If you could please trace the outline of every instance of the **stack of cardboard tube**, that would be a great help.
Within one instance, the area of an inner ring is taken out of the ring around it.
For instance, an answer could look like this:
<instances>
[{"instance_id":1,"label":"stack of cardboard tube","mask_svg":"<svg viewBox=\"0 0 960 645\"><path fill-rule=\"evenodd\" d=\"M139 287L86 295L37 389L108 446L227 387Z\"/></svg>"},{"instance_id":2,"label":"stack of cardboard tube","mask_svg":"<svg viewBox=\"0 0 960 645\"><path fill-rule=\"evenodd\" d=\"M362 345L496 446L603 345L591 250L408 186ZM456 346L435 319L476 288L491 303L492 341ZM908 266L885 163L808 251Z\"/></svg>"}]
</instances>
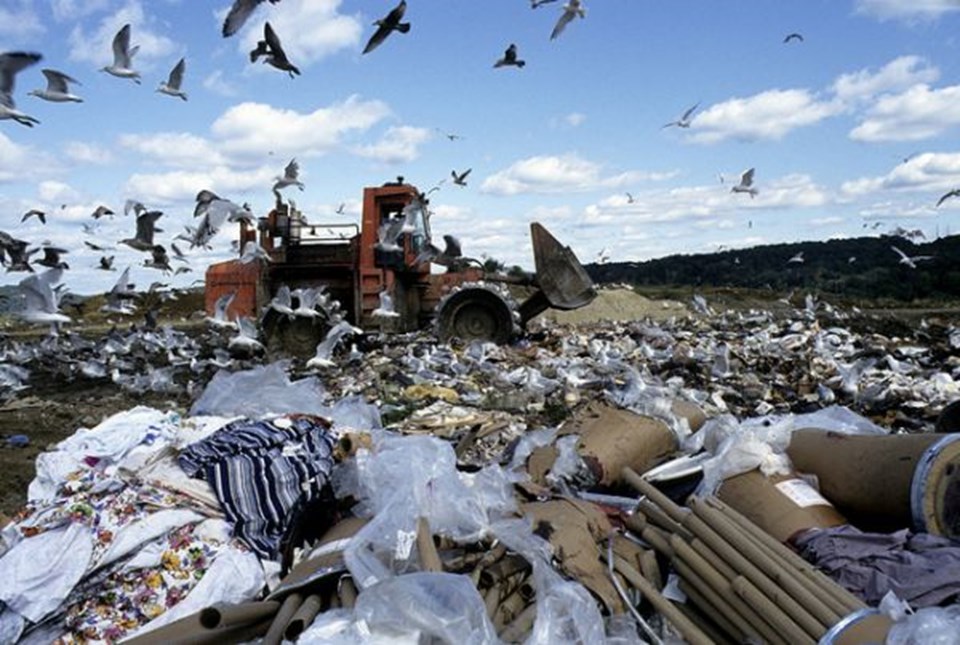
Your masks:
<instances>
[{"instance_id":1,"label":"stack of cardboard tube","mask_svg":"<svg viewBox=\"0 0 960 645\"><path fill-rule=\"evenodd\" d=\"M686 507L679 506L629 468L624 468L623 478L643 496L636 511L627 521L627 526L669 561L688 600L683 615L700 630L690 635L679 621L673 624L689 642L766 642L776 644L865 642L882 642L891 620L877 612L868 610L864 603L831 580L784 545L726 504L713 497L690 497ZM672 622L671 615L660 611Z\"/></svg>"}]
</instances>

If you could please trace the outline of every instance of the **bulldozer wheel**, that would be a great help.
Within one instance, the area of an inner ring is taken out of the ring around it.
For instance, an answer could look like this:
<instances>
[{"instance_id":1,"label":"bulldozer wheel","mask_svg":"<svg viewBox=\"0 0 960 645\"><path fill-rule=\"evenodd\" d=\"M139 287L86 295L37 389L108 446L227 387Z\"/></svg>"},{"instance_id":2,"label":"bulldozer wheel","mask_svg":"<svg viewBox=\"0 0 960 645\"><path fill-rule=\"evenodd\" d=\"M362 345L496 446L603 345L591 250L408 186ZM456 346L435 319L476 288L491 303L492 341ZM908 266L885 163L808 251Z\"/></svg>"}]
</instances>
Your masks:
<instances>
[{"instance_id":1,"label":"bulldozer wheel","mask_svg":"<svg viewBox=\"0 0 960 645\"><path fill-rule=\"evenodd\" d=\"M272 309L265 316L262 323L262 328L266 341L265 345L269 355L273 357L285 357L307 359L311 358L315 355L317 346L324 338L330 327L325 316L321 314L315 317L297 316L291 318Z\"/></svg>"},{"instance_id":2,"label":"bulldozer wheel","mask_svg":"<svg viewBox=\"0 0 960 645\"><path fill-rule=\"evenodd\" d=\"M513 316L510 308L505 300L490 290L481 288L467 288L454 293L442 303L437 319L438 323L438 336L441 341L446 342L453 338L459 338L466 341L475 340L489 341L499 344L508 343L513 335Z\"/></svg>"}]
</instances>

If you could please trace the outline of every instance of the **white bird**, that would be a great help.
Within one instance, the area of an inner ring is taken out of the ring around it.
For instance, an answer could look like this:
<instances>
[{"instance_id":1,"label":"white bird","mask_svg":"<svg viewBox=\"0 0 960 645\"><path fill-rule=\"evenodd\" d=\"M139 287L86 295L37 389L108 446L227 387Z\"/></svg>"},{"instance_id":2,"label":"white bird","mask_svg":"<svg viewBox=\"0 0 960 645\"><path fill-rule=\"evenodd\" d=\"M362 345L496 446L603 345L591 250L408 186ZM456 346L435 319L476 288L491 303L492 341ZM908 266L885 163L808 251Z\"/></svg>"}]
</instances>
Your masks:
<instances>
[{"instance_id":1,"label":"white bird","mask_svg":"<svg viewBox=\"0 0 960 645\"><path fill-rule=\"evenodd\" d=\"M30 276L19 282L19 290L24 299L24 308L19 315L25 322L55 325L59 323L72 322L69 317L59 312L59 299L58 290L53 286L60 282L63 272L63 268L51 268L41 274Z\"/></svg>"},{"instance_id":2,"label":"white bird","mask_svg":"<svg viewBox=\"0 0 960 645\"><path fill-rule=\"evenodd\" d=\"M740 193L746 193L750 194L751 198L754 198L758 192L756 188L752 187L755 170L754 168L750 168L741 174L740 180L739 184L731 188L731 192Z\"/></svg>"},{"instance_id":3,"label":"white bird","mask_svg":"<svg viewBox=\"0 0 960 645\"><path fill-rule=\"evenodd\" d=\"M132 210L136 216L138 216L149 209L141 202L135 199L126 199L124 205L124 215L127 217Z\"/></svg>"},{"instance_id":4,"label":"white bird","mask_svg":"<svg viewBox=\"0 0 960 645\"><path fill-rule=\"evenodd\" d=\"M316 308L325 295L325 287L321 286L317 287L309 287L297 288L291 292L291 301L295 297L297 301L297 305L293 310L293 314L298 316L315 318L323 314Z\"/></svg>"},{"instance_id":5,"label":"white bird","mask_svg":"<svg viewBox=\"0 0 960 645\"><path fill-rule=\"evenodd\" d=\"M380 305L370 314L376 318L397 318L401 315L396 311L393 300L385 288L379 294L379 299Z\"/></svg>"},{"instance_id":6,"label":"white bird","mask_svg":"<svg viewBox=\"0 0 960 645\"><path fill-rule=\"evenodd\" d=\"M124 315L130 315L134 313L136 309L135 305L126 301L135 297L136 293L133 284L129 282L129 276L130 270L129 265L121 274L119 278L110 291L105 294L106 303L101 307L101 311L108 313L118 313Z\"/></svg>"},{"instance_id":7,"label":"white bird","mask_svg":"<svg viewBox=\"0 0 960 645\"><path fill-rule=\"evenodd\" d=\"M802 251L796 254L789 259L787 263L801 263L805 262Z\"/></svg>"},{"instance_id":8,"label":"white bird","mask_svg":"<svg viewBox=\"0 0 960 645\"><path fill-rule=\"evenodd\" d=\"M223 37L228 37L232 35L242 27L259 4L265 0L235 0L224 21L222 29L222 33ZM280 0L270 0L271 4L276 4Z\"/></svg>"},{"instance_id":9,"label":"white bird","mask_svg":"<svg viewBox=\"0 0 960 645\"><path fill-rule=\"evenodd\" d=\"M235 326L238 333L228 341L228 349L232 352L241 352L247 354L254 354L259 352L266 351L263 345L258 339L258 331L255 323L246 317L238 316L235 321Z\"/></svg>"},{"instance_id":10,"label":"white bird","mask_svg":"<svg viewBox=\"0 0 960 645\"><path fill-rule=\"evenodd\" d=\"M286 284L282 284L277 290L275 295L267 306L268 309L273 309L291 318L296 315L292 306L292 298L290 289Z\"/></svg>"},{"instance_id":11,"label":"white bird","mask_svg":"<svg viewBox=\"0 0 960 645\"><path fill-rule=\"evenodd\" d=\"M132 59L139 50L139 46L130 47L130 24L128 23L121 28L114 37L112 45L114 60L113 64L100 69L119 78L126 78L134 81L135 83L140 84L140 73L132 68Z\"/></svg>"},{"instance_id":12,"label":"white bird","mask_svg":"<svg viewBox=\"0 0 960 645\"><path fill-rule=\"evenodd\" d=\"M670 122L661 127L665 128L672 126L676 126L682 128L689 128L692 120L691 117L693 113L699 106L699 102L687 110L686 110L680 118L680 119Z\"/></svg>"},{"instance_id":13,"label":"white bird","mask_svg":"<svg viewBox=\"0 0 960 645\"><path fill-rule=\"evenodd\" d=\"M234 326L228 317L228 310L232 302L236 296L236 291L221 295L214 304L214 310L213 315L205 318L206 323L218 328L228 328Z\"/></svg>"},{"instance_id":14,"label":"white bird","mask_svg":"<svg viewBox=\"0 0 960 645\"><path fill-rule=\"evenodd\" d=\"M345 320L339 320L329 331L325 337L317 346L315 356L307 361L306 366L309 369L321 367L331 367L335 365L332 359L333 352L343 339L350 335L357 335L362 334L362 330L352 325Z\"/></svg>"},{"instance_id":15,"label":"white bird","mask_svg":"<svg viewBox=\"0 0 960 645\"><path fill-rule=\"evenodd\" d=\"M256 260L261 260L265 262L270 262L271 260L269 253L258 243L254 240L250 240L245 243L239 259L240 264L247 264Z\"/></svg>"},{"instance_id":16,"label":"white bird","mask_svg":"<svg viewBox=\"0 0 960 645\"><path fill-rule=\"evenodd\" d=\"M934 259L934 256L909 256L897 247L891 245L891 249L895 251L900 257L899 264L904 264L912 268L917 268L915 262Z\"/></svg>"},{"instance_id":17,"label":"white bird","mask_svg":"<svg viewBox=\"0 0 960 645\"><path fill-rule=\"evenodd\" d=\"M175 97L178 97L185 101L187 100L187 94L181 88L183 77L185 70L185 59L182 57L170 72L166 82L162 82L156 91L162 93Z\"/></svg>"},{"instance_id":18,"label":"white bird","mask_svg":"<svg viewBox=\"0 0 960 645\"><path fill-rule=\"evenodd\" d=\"M570 0L564 5L562 15L558 20L551 34L550 39L552 40L558 37L569 23L576 17L585 18L586 10L582 7L581 0Z\"/></svg>"},{"instance_id":19,"label":"white bird","mask_svg":"<svg viewBox=\"0 0 960 645\"><path fill-rule=\"evenodd\" d=\"M16 74L25 68L38 62L42 57L40 53L20 52L9 52L0 54L0 119L11 119L30 128L40 121L16 109L12 96L14 88Z\"/></svg>"},{"instance_id":20,"label":"white bird","mask_svg":"<svg viewBox=\"0 0 960 645\"><path fill-rule=\"evenodd\" d=\"M298 179L299 173L299 165L295 159L292 159L285 168L283 177L279 176L275 178L276 182L273 187L273 191L278 191L295 184L301 191L304 190L304 184Z\"/></svg>"},{"instance_id":21,"label":"white bird","mask_svg":"<svg viewBox=\"0 0 960 645\"><path fill-rule=\"evenodd\" d=\"M48 101L57 102L83 102L83 99L71 93L69 89L69 83L80 84L77 80L66 74L52 69L41 69L47 80L47 88L31 90L29 94Z\"/></svg>"}]
</instances>

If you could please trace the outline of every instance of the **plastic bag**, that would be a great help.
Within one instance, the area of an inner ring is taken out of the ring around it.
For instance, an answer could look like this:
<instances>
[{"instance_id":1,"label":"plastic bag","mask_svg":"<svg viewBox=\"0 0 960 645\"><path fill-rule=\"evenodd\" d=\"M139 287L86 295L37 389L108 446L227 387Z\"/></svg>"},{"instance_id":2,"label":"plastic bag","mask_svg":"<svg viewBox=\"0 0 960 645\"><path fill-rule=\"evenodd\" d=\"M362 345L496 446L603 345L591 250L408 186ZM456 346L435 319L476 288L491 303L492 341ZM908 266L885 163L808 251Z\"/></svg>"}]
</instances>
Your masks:
<instances>
[{"instance_id":1,"label":"plastic bag","mask_svg":"<svg viewBox=\"0 0 960 645\"><path fill-rule=\"evenodd\" d=\"M325 393L321 384L316 378L311 377L292 382L288 378L285 362L276 362L263 366L259 366L249 370L234 372L221 370L215 374L190 410L190 415L244 416L253 419L290 413L297 413L322 415L330 411L324 404Z\"/></svg>"},{"instance_id":2,"label":"plastic bag","mask_svg":"<svg viewBox=\"0 0 960 645\"><path fill-rule=\"evenodd\" d=\"M886 645L913 645L917 644L930 645L960 645L960 604L947 607L932 607L921 609L897 622L892 626L887 636Z\"/></svg>"}]
</instances>

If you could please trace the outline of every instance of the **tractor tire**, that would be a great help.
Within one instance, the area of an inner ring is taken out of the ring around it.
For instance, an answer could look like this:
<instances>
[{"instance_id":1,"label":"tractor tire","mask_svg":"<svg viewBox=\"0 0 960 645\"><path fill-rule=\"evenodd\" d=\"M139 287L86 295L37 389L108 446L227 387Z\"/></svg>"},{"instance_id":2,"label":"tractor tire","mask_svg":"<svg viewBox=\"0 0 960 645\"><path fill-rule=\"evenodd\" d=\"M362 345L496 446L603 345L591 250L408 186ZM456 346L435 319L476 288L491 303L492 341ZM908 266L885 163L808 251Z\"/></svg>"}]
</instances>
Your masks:
<instances>
[{"instance_id":1,"label":"tractor tire","mask_svg":"<svg viewBox=\"0 0 960 645\"><path fill-rule=\"evenodd\" d=\"M283 358L295 358L307 360L315 355L317 346L325 337L330 328L329 322L324 314L320 313L315 317L299 316L289 317L272 309L265 314L261 324L268 356L272 360Z\"/></svg>"},{"instance_id":2,"label":"tractor tire","mask_svg":"<svg viewBox=\"0 0 960 645\"><path fill-rule=\"evenodd\" d=\"M465 287L453 293L440 303L437 313L437 336L441 342L448 342L456 337L467 342L474 340L488 341L498 344L507 344L515 336L514 313L507 299L490 289L479 287Z\"/></svg>"}]
</instances>

